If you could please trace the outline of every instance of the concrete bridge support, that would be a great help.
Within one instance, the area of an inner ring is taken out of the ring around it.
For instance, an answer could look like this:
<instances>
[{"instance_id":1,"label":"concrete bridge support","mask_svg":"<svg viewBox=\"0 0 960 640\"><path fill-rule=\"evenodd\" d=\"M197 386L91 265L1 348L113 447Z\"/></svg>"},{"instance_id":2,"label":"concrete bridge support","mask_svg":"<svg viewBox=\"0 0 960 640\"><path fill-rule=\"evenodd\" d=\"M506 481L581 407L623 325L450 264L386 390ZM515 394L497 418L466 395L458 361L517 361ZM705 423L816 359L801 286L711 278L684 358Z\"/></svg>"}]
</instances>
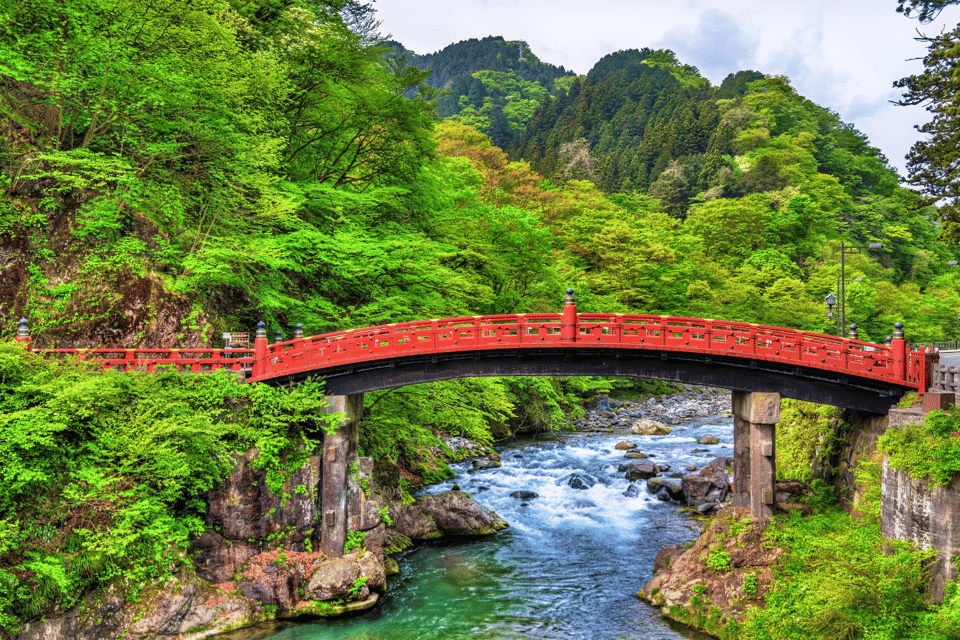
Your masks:
<instances>
[{"instance_id":1,"label":"concrete bridge support","mask_svg":"<svg viewBox=\"0 0 960 640\"><path fill-rule=\"evenodd\" d=\"M363 394L345 396L331 396L327 398L329 405L326 410L329 413L342 413L345 417L336 431L324 437L323 448L320 534L321 551L329 557L342 557L348 529L348 510L347 499L349 464L358 459L359 439L359 422L363 407Z\"/></svg>"},{"instance_id":2,"label":"concrete bridge support","mask_svg":"<svg viewBox=\"0 0 960 640\"><path fill-rule=\"evenodd\" d=\"M734 423L734 506L750 507L753 517L768 517L774 514L776 506L775 482L776 478L775 447L775 427L780 417L780 394L774 393L732 391Z\"/></svg>"}]
</instances>

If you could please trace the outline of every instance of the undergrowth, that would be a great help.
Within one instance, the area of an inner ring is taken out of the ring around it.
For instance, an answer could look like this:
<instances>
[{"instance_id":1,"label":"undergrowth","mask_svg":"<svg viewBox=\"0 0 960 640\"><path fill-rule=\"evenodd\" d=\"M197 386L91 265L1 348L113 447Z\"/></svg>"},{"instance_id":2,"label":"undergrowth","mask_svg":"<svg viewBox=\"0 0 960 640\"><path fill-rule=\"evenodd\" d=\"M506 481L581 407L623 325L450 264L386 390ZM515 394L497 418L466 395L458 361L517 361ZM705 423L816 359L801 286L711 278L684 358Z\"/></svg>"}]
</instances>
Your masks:
<instances>
[{"instance_id":1,"label":"undergrowth","mask_svg":"<svg viewBox=\"0 0 960 640\"><path fill-rule=\"evenodd\" d=\"M725 637L749 640L805 640L811 638L830 640L945 640L960 637L960 596L956 582L950 583L942 607L929 605L925 592L928 577L925 568L935 551L914 549L908 543L885 539L881 534L879 523L871 519L854 520L821 494L816 514L804 518L796 510L788 517L779 518L767 531L767 543L787 548L775 587L767 594L765 608L751 608L746 623L727 626Z\"/></svg>"},{"instance_id":2,"label":"undergrowth","mask_svg":"<svg viewBox=\"0 0 960 640\"><path fill-rule=\"evenodd\" d=\"M922 425L909 424L899 428L888 429L878 440L878 449L888 456L888 463L892 468L908 472L915 479L929 480L932 486L942 486L948 484L951 479L960 475L960 415L955 407L947 411L934 411L927 414Z\"/></svg>"},{"instance_id":3,"label":"undergrowth","mask_svg":"<svg viewBox=\"0 0 960 640\"><path fill-rule=\"evenodd\" d=\"M806 482L812 481L817 469L828 466L835 451L842 443L842 433L849 426L842 418L842 410L829 405L822 405L796 400L782 399L780 419L777 425L777 475L779 479L794 479Z\"/></svg>"},{"instance_id":4,"label":"undergrowth","mask_svg":"<svg viewBox=\"0 0 960 640\"><path fill-rule=\"evenodd\" d=\"M46 362L13 343L0 343L0 520L0 631L9 631L60 608L76 605L85 594L123 576L133 588L126 596L136 598L136 587L178 571L191 535L203 532L205 506L200 494L232 471L235 454L256 446L258 454L252 465L266 470L268 486L277 493L291 472L303 464L325 429L335 425L336 416L321 413L326 401L319 384L309 382L291 390L242 383L228 372L206 375L102 373L74 362Z\"/></svg>"}]
</instances>

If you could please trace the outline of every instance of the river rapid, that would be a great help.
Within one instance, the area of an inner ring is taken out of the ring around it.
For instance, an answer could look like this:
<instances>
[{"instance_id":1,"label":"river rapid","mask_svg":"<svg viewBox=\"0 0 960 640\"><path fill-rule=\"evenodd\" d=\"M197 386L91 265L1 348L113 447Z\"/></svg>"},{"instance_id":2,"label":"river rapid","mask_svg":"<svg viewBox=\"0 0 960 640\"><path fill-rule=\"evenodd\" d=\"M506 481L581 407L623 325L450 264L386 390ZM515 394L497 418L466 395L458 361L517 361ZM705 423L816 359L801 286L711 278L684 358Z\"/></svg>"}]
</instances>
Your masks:
<instances>
[{"instance_id":1,"label":"river rapid","mask_svg":"<svg viewBox=\"0 0 960 640\"><path fill-rule=\"evenodd\" d=\"M357 617L297 624L278 631L262 632L244 638L287 640L446 640L450 639L631 640L701 639L709 637L669 622L634 596L651 576L655 553L663 546L696 539L699 524L676 512L681 505L661 501L647 491L645 481L635 482L640 491L636 498L625 495L630 484L617 469L625 453L614 448L619 441L632 441L657 464L671 466L671 472L688 473L687 466L701 467L717 456L733 456L733 430L731 418L699 418L676 425L668 436L641 436L626 434L565 434L551 439L517 442L500 448L502 467L473 472L469 463L454 465L458 477L425 490L428 494L450 490L454 484L506 519L512 526L494 537L474 541L428 545L407 552L398 558L401 573L389 580L389 590L374 609ZM718 436L720 445L698 445L695 438L708 433ZM510 497L515 491L533 491L538 497L527 499Z\"/></svg>"}]
</instances>

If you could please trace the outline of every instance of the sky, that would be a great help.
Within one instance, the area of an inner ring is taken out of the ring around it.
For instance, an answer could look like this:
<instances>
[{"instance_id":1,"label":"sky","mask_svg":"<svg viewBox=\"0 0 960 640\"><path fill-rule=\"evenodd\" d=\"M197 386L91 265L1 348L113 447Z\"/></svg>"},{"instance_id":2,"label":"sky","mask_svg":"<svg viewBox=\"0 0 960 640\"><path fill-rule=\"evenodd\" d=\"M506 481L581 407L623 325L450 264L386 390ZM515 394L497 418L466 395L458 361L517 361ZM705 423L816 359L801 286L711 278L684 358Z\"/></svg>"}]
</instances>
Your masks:
<instances>
[{"instance_id":1,"label":"sky","mask_svg":"<svg viewBox=\"0 0 960 640\"><path fill-rule=\"evenodd\" d=\"M418 54L432 53L462 39L502 36L508 40L524 40L538 59L585 75L605 54L628 49L672 49L683 63L693 65L716 86L730 73L750 69L770 75L784 75L801 95L839 114L843 121L854 124L904 177L906 153L922 135L913 128L929 119L923 107L900 107L890 103L901 95L892 83L900 78L921 72L925 45L917 41L918 31L931 36L960 23L960 7L952 7L926 26L895 12L896 0L673 0L655 2L640 0L374 0L382 32Z\"/></svg>"}]
</instances>

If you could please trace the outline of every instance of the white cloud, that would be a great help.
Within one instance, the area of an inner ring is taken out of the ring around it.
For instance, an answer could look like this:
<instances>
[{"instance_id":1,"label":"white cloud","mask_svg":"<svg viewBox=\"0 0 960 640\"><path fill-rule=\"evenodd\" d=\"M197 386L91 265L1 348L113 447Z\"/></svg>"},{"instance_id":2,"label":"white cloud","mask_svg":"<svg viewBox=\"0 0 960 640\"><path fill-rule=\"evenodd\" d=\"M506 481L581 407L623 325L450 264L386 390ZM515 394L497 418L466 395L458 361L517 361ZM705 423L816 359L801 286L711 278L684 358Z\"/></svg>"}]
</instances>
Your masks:
<instances>
[{"instance_id":1,"label":"white cloud","mask_svg":"<svg viewBox=\"0 0 960 640\"><path fill-rule=\"evenodd\" d=\"M677 27L666 32L660 41L654 44L652 48L668 48L674 51L681 60L698 68L702 75L710 79L713 84L718 85L728 74L747 69L755 63L756 53L760 43L758 36L739 25L732 14L715 8L709 8L700 14L696 27L692 30L685 26Z\"/></svg>"}]
</instances>

